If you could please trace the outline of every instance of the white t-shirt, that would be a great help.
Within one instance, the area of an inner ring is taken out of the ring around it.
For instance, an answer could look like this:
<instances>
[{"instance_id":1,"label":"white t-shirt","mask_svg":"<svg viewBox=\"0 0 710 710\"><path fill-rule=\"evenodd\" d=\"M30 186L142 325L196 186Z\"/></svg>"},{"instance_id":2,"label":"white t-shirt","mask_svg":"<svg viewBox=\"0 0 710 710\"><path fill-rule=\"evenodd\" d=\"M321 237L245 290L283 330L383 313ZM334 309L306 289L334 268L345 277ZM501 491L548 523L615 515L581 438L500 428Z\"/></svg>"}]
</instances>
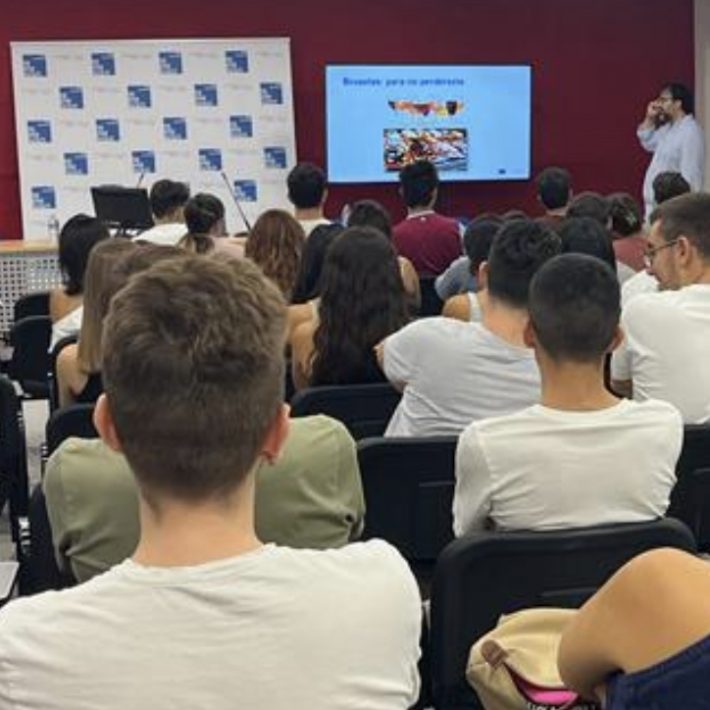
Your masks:
<instances>
[{"instance_id":1,"label":"white t-shirt","mask_svg":"<svg viewBox=\"0 0 710 710\"><path fill-rule=\"evenodd\" d=\"M299 219L297 220L303 229L306 237L308 237L313 230L317 227L323 225L329 225L333 222L323 217L319 218L309 219Z\"/></svg>"},{"instance_id":2,"label":"white t-shirt","mask_svg":"<svg viewBox=\"0 0 710 710\"><path fill-rule=\"evenodd\" d=\"M677 410L668 403L652 400L642 403L622 399L618 404L607 409L588 412L569 412L536 405L513 415L473 423L461 434L456 455L456 484L453 507L454 533L459 536L492 524L498 529L548 530L656 519L665 514L675 479L675 465L681 449L683 432L681 418Z\"/></svg>"},{"instance_id":3,"label":"white t-shirt","mask_svg":"<svg viewBox=\"0 0 710 710\"><path fill-rule=\"evenodd\" d=\"M665 291L638 296L622 310L621 323L627 338L612 356L611 371L614 380L633 380L633 399L640 400L654 398L671 402L679 409L686 423L710 423L710 285L694 284L675 291Z\"/></svg>"},{"instance_id":4,"label":"white t-shirt","mask_svg":"<svg viewBox=\"0 0 710 710\"><path fill-rule=\"evenodd\" d=\"M640 295L648 293L654 293L658 291L658 282L655 277L644 271L640 271L621 284L621 300L622 308L625 308L628 303L635 298Z\"/></svg>"},{"instance_id":5,"label":"white t-shirt","mask_svg":"<svg viewBox=\"0 0 710 710\"><path fill-rule=\"evenodd\" d=\"M76 308L55 322L52 326L52 331L49 349L50 353L54 349L55 345L62 339L66 337L78 335L80 331L83 317L83 305Z\"/></svg>"},{"instance_id":6,"label":"white t-shirt","mask_svg":"<svg viewBox=\"0 0 710 710\"><path fill-rule=\"evenodd\" d=\"M400 402L387 428L385 436L416 436L457 435L473 420L515 412L538 401L540 397L540 374L531 349L515 346L501 339L480 323L464 322L442 316L417 320L386 339L384 345L384 371L389 381L406 385Z\"/></svg>"},{"instance_id":7,"label":"white t-shirt","mask_svg":"<svg viewBox=\"0 0 710 710\"><path fill-rule=\"evenodd\" d=\"M133 240L137 240L146 241L157 245L176 246L182 237L185 236L188 230L184 223L180 223L172 222L173 223L158 224L134 237Z\"/></svg>"},{"instance_id":8,"label":"white t-shirt","mask_svg":"<svg viewBox=\"0 0 710 710\"><path fill-rule=\"evenodd\" d=\"M242 556L193 567L149 568L128 561L73 589L13 601L0 614L0 708L30 710L103 710L201 708L212 710L243 708L278 710L371 708L375 709L408 708L417 699L421 608L417 586L404 560L386 543L375 541L327 551L297 550L269 545Z\"/></svg>"}]
</instances>

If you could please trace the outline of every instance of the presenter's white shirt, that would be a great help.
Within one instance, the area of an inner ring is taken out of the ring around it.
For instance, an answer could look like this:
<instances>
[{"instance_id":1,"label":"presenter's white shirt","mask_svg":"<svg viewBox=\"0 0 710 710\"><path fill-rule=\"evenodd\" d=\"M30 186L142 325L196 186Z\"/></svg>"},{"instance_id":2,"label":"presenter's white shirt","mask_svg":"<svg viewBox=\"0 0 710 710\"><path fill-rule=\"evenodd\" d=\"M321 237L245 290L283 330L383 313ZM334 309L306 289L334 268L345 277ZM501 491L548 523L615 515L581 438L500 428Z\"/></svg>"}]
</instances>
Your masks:
<instances>
[{"instance_id":1,"label":"presenter's white shirt","mask_svg":"<svg viewBox=\"0 0 710 710\"><path fill-rule=\"evenodd\" d=\"M538 401L540 397L540 374L532 350L510 344L497 336L480 323L463 321L442 317L420 319L387 338L384 343L384 372L392 383L406 383L402 397L384 435L416 437L459 434L473 420L515 412Z\"/></svg>"},{"instance_id":2,"label":"presenter's white shirt","mask_svg":"<svg viewBox=\"0 0 710 710\"><path fill-rule=\"evenodd\" d=\"M685 423L710 423L710 285L695 284L675 291L665 291L641 295L632 300L622 311L621 324L626 336L624 342L613 354L611 366L612 378L620 381L631 380L633 384L633 396L635 400L660 399L673 403L681 413Z\"/></svg>"},{"instance_id":3,"label":"presenter's white shirt","mask_svg":"<svg viewBox=\"0 0 710 710\"><path fill-rule=\"evenodd\" d=\"M675 467L682 443L682 423L680 415L672 405L658 401L637 402L623 400L609 409L587 412L569 412L536 405L516 414L473 423L460 436L456 456L456 484L453 507L454 532L457 536L492 525L501 530L548 530L651 520L665 515L675 478Z\"/></svg>"},{"instance_id":4,"label":"presenter's white shirt","mask_svg":"<svg viewBox=\"0 0 710 710\"><path fill-rule=\"evenodd\" d=\"M158 224L143 232L134 237L134 241L138 240L145 241L158 245L171 246L176 246L181 239L185 236L188 230L184 223L167 223L163 224Z\"/></svg>"},{"instance_id":5,"label":"presenter's white shirt","mask_svg":"<svg viewBox=\"0 0 710 710\"><path fill-rule=\"evenodd\" d=\"M386 543L375 541L327 551L295 550L269 545L249 554L194 567L172 568L145 567L128 561L74 588L13 601L0 612L0 707L4 710L142 710L207 709L332 710L408 708L417 699L421 607L417 586L404 560Z\"/></svg>"}]
</instances>

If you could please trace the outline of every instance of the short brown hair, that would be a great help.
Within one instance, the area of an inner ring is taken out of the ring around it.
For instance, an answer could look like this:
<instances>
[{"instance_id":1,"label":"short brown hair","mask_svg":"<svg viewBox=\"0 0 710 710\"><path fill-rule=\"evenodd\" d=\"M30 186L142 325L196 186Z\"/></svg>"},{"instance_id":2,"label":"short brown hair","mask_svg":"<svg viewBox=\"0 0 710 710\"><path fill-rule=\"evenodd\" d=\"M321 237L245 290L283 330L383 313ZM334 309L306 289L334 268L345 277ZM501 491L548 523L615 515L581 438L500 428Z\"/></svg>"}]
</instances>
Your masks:
<instances>
[{"instance_id":1,"label":"short brown hair","mask_svg":"<svg viewBox=\"0 0 710 710\"><path fill-rule=\"evenodd\" d=\"M661 221L660 230L663 237L668 243L682 236L686 236L698 250L703 260L710 261L710 194L704 193L687 193L673 198L659 205L649 217L652 224L659 220Z\"/></svg>"},{"instance_id":2,"label":"short brown hair","mask_svg":"<svg viewBox=\"0 0 710 710\"><path fill-rule=\"evenodd\" d=\"M161 494L180 500L198 501L218 498L238 487L255 463L265 436L283 401L285 317L285 303L277 288L249 261L188 255L162 262L133 277L113 300L105 327L103 371L104 385L117 434L146 500L154 506Z\"/></svg>"}]
</instances>

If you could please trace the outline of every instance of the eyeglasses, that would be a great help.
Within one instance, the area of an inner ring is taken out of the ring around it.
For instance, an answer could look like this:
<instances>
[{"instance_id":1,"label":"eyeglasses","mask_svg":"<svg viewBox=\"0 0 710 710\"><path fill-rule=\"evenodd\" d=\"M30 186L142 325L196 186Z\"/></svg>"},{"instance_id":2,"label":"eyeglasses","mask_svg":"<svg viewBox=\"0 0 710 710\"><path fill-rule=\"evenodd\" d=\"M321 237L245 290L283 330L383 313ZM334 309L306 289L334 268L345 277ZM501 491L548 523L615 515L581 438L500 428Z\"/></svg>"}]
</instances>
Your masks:
<instances>
[{"instance_id":1,"label":"eyeglasses","mask_svg":"<svg viewBox=\"0 0 710 710\"><path fill-rule=\"evenodd\" d=\"M677 238L658 246L652 248L648 248L644 251L643 258L644 264L647 269L651 267L656 254L660 251L674 245L678 242L680 238Z\"/></svg>"}]
</instances>

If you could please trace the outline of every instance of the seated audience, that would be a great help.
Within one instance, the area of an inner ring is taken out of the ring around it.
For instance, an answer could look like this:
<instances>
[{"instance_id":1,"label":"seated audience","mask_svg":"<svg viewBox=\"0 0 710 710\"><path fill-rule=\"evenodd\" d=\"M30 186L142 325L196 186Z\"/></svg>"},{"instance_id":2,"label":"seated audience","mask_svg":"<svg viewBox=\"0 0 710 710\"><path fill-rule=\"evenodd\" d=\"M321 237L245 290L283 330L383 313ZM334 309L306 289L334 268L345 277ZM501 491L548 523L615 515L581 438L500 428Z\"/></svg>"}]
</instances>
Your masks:
<instances>
[{"instance_id":1,"label":"seated audience","mask_svg":"<svg viewBox=\"0 0 710 710\"><path fill-rule=\"evenodd\" d=\"M566 218L560 225L558 231L561 241L561 253L579 253L597 257L606 263L616 272L617 265L610 232L596 220L589 217Z\"/></svg>"},{"instance_id":2,"label":"seated audience","mask_svg":"<svg viewBox=\"0 0 710 710\"><path fill-rule=\"evenodd\" d=\"M476 218L468 225L464 234L464 248L467 256L465 257L470 281L475 286L464 293L452 296L444 304L441 315L465 321L480 321L487 296L484 271L481 267L487 260L493 240L503 223L500 218L492 216ZM451 271L453 266L447 272Z\"/></svg>"},{"instance_id":3,"label":"seated audience","mask_svg":"<svg viewBox=\"0 0 710 710\"><path fill-rule=\"evenodd\" d=\"M645 242L643 228L643 219L640 206L632 196L626 193L615 193L608 196L611 207L611 215L613 246L617 261L636 272L645 269L643 255L645 248Z\"/></svg>"},{"instance_id":4,"label":"seated audience","mask_svg":"<svg viewBox=\"0 0 710 710\"><path fill-rule=\"evenodd\" d=\"M462 253L460 224L454 219L442 216L434 211L434 206L437 200L439 180L436 168L432 163L426 160L419 160L404 167L399 173L400 193L407 207L407 217L393 228L393 241L398 254L409 259L419 275L439 275Z\"/></svg>"},{"instance_id":5,"label":"seated audience","mask_svg":"<svg viewBox=\"0 0 710 710\"><path fill-rule=\"evenodd\" d=\"M606 354L619 343L620 291L614 272L599 259L579 254L564 254L546 263L533 278L529 298L529 321L525 339L534 349L542 378L541 402L511 415L473 422L460 436L456 457L456 483L453 508L455 534L459 536L481 528L544 530L650 520L664 516L675 479L675 467L682 443L682 421L675 407L660 401L634 402L613 396L604 386L603 370Z\"/></svg>"},{"instance_id":6,"label":"seated audience","mask_svg":"<svg viewBox=\"0 0 710 710\"><path fill-rule=\"evenodd\" d=\"M528 284L536 270L547 260L560 251L559 237L546 226L530 220L514 220L504 225L494 238L488 261L481 269L487 284L487 300L481 322L466 322L444 317L427 318L416 321L390 336L377 348L378 359L388 380L404 394L386 430L386 436L429 436L458 434L473 420L517 411L538 401L540 393L540 375L531 350L525 344L523 335L527 317Z\"/></svg>"},{"instance_id":7,"label":"seated audience","mask_svg":"<svg viewBox=\"0 0 710 710\"><path fill-rule=\"evenodd\" d=\"M626 337L624 344L613 356L611 370L615 391L628 395L639 401L651 398L661 399L673 403L681 412L686 423L710 423L710 360L707 356L707 347L710 340L710 194L690 193L665 202L652 213L646 256L648 268L660 285L661 291L637 296L624 307L622 324Z\"/></svg>"},{"instance_id":8,"label":"seated audience","mask_svg":"<svg viewBox=\"0 0 710 710\"><path fill-rule=\"evenodd\" d=\"M624 566L585 604L564 632L559 646L558 667L565 685L587 698L606 703L605 707L615 710L673 710L702 708L707 705L710 664L710 569L706 561L674 549L658 549L640 555Z\"/></svg>"},{"instance_id":9,"label":"seated audience","mask_svg":"<svg viewBox=\"0 0 710 710\"><path fill-rule=\"evenodd\" d=\"M326 177L322 169L312 163L300 162L290 172L287 178L288 199L294 206L294 216L303 229L305 235L307 238L316 226L331 224L329 220L325 218L323 210L328 195Z\"/></svg>"},{"instance_id":10,"label":"seated audience","mask_svg":"<svg viewBox=\"0 0 710 710\"><path fill-rule=\"evenodd\" d=\"M609 200L601 194L589 191L578 193L571 201L568 207L566 214L567 218L578 217L590 217L598 222L608 230L611 226L611 206Z\"/></svg>"},{"instance_id":11,"label":"seated audience","mask_svg":"<svg viewBox=\"0 0 710 710\"><path fill-rule=\"evenodd\" d=\"M348 214L347 227L369 226L380 230L388 239L392 241L392 227L390 214L381 204L373 200L360 200L353 204ZM410 260L403 256L398 256L398 262L400 267L402 279L412 313L418 313L421 303L421 298L419 277Z\"/></svg>"},{"instance_id":12,"label":"seated audience","mask_svg":"<svg viewBox=\"0 0 710 710\"><path fill-rule=\"evenodd\" d=\"M265 275L273 280L280 288L286 300L290 301L298 273L305 237L303 228L288 212L276 209L270 209L261 214L253 226L246 240L245 255L260 267Z\"/></svg>"},{"instance_id":13,"label":"seated audience","mask_svg":"<svg viewBox=\"0 0 710 710\"><path fill-rule=\"evenodd\" d=\"M360 535L363 523L364 503L355 442L342 424L325 416L295 418L290 421L290 432L281 457L273 462L261 461L256 468L255 527L260 540L290 547L321 549L343 546ZM65 442L49 459L43 484L56 555L60 569L71 572L80 583L122 562L133 553L139 538L138 492L133 474L124 456L113 451L100 440L72 439Z\"/></svg>"},{"instance_id":14,"label":"seated audience","mask_svg":"<svg viewBox=\"0 0 710 710\"><path fill-rule=\"evenodd\" d=\"M109 233L104 224L97 219L83 214L77 214L68 220L63 226L59 235L58 248L59 266L62 278L62 287L53 289L50 293L49 302L49 312L52 322L51 350L61 338L77 335L80 329L83 311L82 307L84 288L84 281L89 255L95 245L101 241L109 238Z\"/></svg>"},{"instance_id":15,"label":"seated audience","mask_svg":"<svg viewBox=\"0 0 710 710\"><path fill-rule=\"evenodd\" d=\"M441 274L435 279L435 290L440 299L445 302L449 299L459 295L480 290L480 286L478 282L478 269L481 263L486 260L492 239L502 223L501 218L492 213L485 213L473 219L466 227L463 238L464 255L457 259Z\"/></svg>"},{"instance_id":16,"label":"seated audience","mask_svg":"<svg viewBox=\"0 0 710 710\"><path fill-rule=\"evenodd\" d=\"M292 336L293 381L297 389L309 386L364 383L384 380L375 358L374 348L384 337L402 327L408 320L406 301L398 262L392 245L380 231L370 227L351 227L339 236L328 250L323 270L317 319L307 321L298 326Z\"/></svg>"},{"instance_id":17,"label":"seated audience","mask_svg":"<svg viewBox=\"0 0 710 710\"><path fill-rule=\"evenodd\" d=\"M408 709L417 699L421 607L416 584L404 560L384 541L356 543L339 550L296 550L260 542L254 528L255 469L259 460L276 461L288 433L288 414L282 401L285 306L281 293L249 261L182 256L137 275L113 298L106 322L102 368L107 392L98 401L94 419L107 446L124 454L137 480L141 537L132 558L76 588L12 601L0 615L0 706L18 708L209 708L217 710L239 706L271 709L353 707Z\"/></svg>"},{"instance_id":18,"label":"seated audience","mask_svg":"<svg viewBox=\"0 0 710 710\"><path fill-rule=\"evenodd\" d=\"M140 233L134 240L146 241L154 244L161 245L175 246L188 230L185 223L184 208L190 196L189 188L186 184L166 179L162 179L155 182L151 188L149 197L155 225L151 228Z\"/></svg>"},{"instance_id":19,"label":"seated audience","mask_svg":"<svg viewBox=\"0 0 710 710\"><path fill-rule=\"evenodd\" d=\"M557 167L547 167L539 173L536 180L538 199L546 211L542 218L550 227L555 228L560 221L566 216L566 212L572 193L570 184L571 180L569 172L565 169Z\"/></svg>"},{"instance_id":20,"label":"seated audience","mask_svg":"<svg viewBox=\"0 0 710 710\"><path fill-rule=\"evenodd\" d=\"M184 209L184 214L187 232L178 243L178 246L191 253L204 254L214 251L223 253L227 256L238 258L244 257L244 249L240 240L227 236L224 205L217 196L207 193L198 193L188 200Z\"/></svg>"},{"instance_id":21,"label":"seated audience","mask_svg":"<svg viewBox=\"0 0 710 710\"><path fill-rule=\"evenodd\" d=\"M665 171L658 174L654 179L652 185L655 203L657 206L675 197L691 192L691 186L681 173L670 171Z\"/></svg>"}]
</instances>

